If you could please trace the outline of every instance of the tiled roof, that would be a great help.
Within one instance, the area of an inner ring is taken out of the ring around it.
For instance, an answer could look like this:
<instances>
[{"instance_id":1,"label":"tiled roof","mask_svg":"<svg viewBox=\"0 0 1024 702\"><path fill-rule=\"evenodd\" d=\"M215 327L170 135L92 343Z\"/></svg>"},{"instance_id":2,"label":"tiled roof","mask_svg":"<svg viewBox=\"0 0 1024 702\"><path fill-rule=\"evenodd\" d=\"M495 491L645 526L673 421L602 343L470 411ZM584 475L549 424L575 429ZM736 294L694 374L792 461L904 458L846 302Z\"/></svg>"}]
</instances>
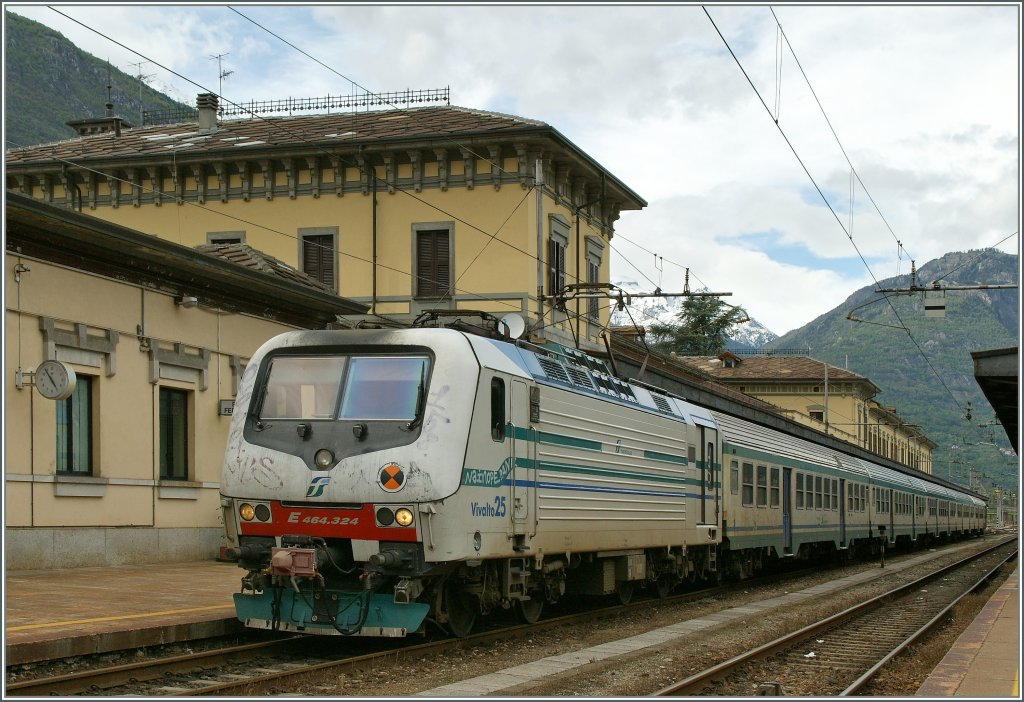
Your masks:
<instances>
[{"instance_id":1,"label":"tiled roof","mask_svg":"<svg viewBox=\"0 0 1024 702\"><path fill-rule=\"evenodd\" d=\"M805 381L823 382L825 375L824 362L805 356L773 356L761 355L743 356L732 356L738 360L732 368L726 367L718 357L694 356L682 356L677 359L686 364L697 368L723 382L736 381L784 381L788 382ZM836 381L871 382L866 378L844 369L828 365L828 378L830 382Z\"/></svg>"},{"instance_id":2,"label":"tiled roof","mask_svg":"<svg viewBox=\"0 0 1024 702\"><path fill-rule=\"evenodd\" d=\"M200 130L195 122L124 129L119 137L106 133L74 138L54 143L7 150L6 155L7 164L65 159L98 159L151 157L173 153L195 155L219 152L226 158L242 158L241 153L251 149L312 145L322 149L333 149L339 144L364 144L368 142L406 142L449 137L487 136L500 138L503 134L523 131L552 130L546 123L520 117L454 106L442 106L394 110L243 119L220 122L215 130Z\"/></svg>"},{"instance_id":3,"label":"tiled roof","mask_svg":"<svg viewBox=\"0 0 1024 702\"><path fill-rule=\"evenodd\" d=\"M246 244L234 243L230 244L209 244L196 246L195 250L205 254L219 258L241 266L332 294L336 294L333 289L312 277L269 255L259 251Z\"/></svg>"}]
</instances>

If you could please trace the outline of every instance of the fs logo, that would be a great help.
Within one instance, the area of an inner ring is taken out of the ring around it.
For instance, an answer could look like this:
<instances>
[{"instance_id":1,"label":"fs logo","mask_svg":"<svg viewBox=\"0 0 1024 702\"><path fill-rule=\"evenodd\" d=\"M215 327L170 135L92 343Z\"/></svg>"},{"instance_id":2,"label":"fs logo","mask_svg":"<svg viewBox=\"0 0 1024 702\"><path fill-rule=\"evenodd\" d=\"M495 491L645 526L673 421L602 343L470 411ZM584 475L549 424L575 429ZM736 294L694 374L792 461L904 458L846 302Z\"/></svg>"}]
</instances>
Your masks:
<instances>
[{"instance_id":1,"label":"fs logo","mask_svg":"<svg viewBox=\"0 0 1024 702\"><path fill-rule=\"evenodd\" d=\"M323 496L324 490L330 481L330 476L316 476L318 477L313 477L307 491L306 497L319 497Z\"/></svg>"}]
</instances>

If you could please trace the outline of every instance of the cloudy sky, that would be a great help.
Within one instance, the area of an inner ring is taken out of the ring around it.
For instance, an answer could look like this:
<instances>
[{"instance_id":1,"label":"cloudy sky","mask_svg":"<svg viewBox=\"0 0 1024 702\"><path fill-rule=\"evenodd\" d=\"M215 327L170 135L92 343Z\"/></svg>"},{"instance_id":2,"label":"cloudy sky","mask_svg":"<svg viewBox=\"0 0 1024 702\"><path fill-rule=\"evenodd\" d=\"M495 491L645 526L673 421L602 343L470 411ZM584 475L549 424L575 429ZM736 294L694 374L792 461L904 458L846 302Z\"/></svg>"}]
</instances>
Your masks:
<instances>
[{"instance_id":1,"label":"cloudy sky","mask_svg":"<svg viewBox=\"0 0 1024 702\"><path fill-rule=\"evenodd\" d=\"M55 28L80 47L130 73L143 72L159 88L193 104L196 92L218 91L218 62L211 57L222 53L223 95L233 101L348 94L358 86L375 92L451 86L453 104L534 118L549 123L649 202L647 209L622 214L613 243L612 279L681 291L684 266L691 269L691 286L733 293L730 299L779 335L802 325L841 303L855 289L909 270L911 258L920 266L945 252L994 246L1018 254L1020 211L1020 5L731 6L586 4L362 5L55 5L51 6L110 37L104 38L43 5L5 4L5 8ZM267 28L333 69L323 67L259 26ZM157 62L194 82L173 76Z\"/></svg>"}]
</instances>

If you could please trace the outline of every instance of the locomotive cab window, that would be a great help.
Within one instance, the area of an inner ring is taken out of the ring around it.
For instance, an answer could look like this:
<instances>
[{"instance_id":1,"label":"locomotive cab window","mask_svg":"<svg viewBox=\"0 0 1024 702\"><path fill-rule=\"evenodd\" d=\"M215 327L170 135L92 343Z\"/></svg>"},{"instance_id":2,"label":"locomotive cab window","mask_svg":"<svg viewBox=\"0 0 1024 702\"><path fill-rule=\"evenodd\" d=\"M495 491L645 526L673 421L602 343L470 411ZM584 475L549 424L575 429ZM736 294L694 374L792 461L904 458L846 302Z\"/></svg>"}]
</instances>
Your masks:
<instances>
[{"instance_id":1,"label":"locomotive cab window","mask_svg":"<svg viewBox=\"0 0 1024 702\"><path fill-rule=\"evenodd\" d=\"M429 363L426 357L394 356L370 357L321 356L317 357L282 356L272 359L257 415L264 419L304 419L411 420L416 418L423 405Z\"/></svg>"},{"instance_id":2,"label":"locomotive cab window","mask_svg":"<svg viewBox=\"0 0 1024 702\"><path fill-rule=\"evenodd\" d=\"M350 361L339 418L344 419L385 420L410 420L417 417L426 389L427 359L422 357L353 357Z\"/></svg>"},{"instance_id":3,"label":"locomotive cab window","mask_svg":"<svg viewBox=\"0 0 1024 702\"><path fill-rule=\"evenodd\" d=\"M345 369L345 357L279 357L272 360L259 412L260 417L271 419L329 419L333 417Z\"/></svg>"},{"instance_id":4,"label":"locomotive cab window","mask_svg":"<svg viewBox=\"0 0 1024 702\"><path fill-rule=\"evenodd\" d=\"M491 436L494 441L504 441L506 420L505 411L505 384L503 379L495 377L491 382Z\"/></svg>"}]
</instances>

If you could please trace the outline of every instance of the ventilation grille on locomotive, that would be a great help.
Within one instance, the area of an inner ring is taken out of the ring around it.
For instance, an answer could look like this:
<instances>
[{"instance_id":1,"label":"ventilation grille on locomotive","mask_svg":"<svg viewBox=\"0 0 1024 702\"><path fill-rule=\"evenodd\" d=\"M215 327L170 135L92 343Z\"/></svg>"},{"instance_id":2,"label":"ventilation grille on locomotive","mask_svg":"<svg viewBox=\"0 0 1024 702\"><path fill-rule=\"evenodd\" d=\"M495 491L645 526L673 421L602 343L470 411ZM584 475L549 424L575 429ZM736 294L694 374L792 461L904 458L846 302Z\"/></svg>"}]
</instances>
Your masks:
<instances>
[{"instance_id":1,"label":"ventilation grille on locomotive","mask_svg":"<svg viewBox=\"0 0 1024 702\"><path fill-rule=\"evenodd\" d=\"M670 413L674 413L667 399L663 396L652 393L652 397L655 403L659 410L663 412Z\"/></svg>"},{"instance_id":2,"label":"ventilation grille on locomotive","mask_svg":"<svg viewBox=\"0 0 1024 702\"><path fill-rule=\"evenodd\" d=\"M565 370L559 362L555 359L538 355L536 358L544 371L548 379L559 381L568 384L572 384Z\"/></svg>"}]
</instances>

